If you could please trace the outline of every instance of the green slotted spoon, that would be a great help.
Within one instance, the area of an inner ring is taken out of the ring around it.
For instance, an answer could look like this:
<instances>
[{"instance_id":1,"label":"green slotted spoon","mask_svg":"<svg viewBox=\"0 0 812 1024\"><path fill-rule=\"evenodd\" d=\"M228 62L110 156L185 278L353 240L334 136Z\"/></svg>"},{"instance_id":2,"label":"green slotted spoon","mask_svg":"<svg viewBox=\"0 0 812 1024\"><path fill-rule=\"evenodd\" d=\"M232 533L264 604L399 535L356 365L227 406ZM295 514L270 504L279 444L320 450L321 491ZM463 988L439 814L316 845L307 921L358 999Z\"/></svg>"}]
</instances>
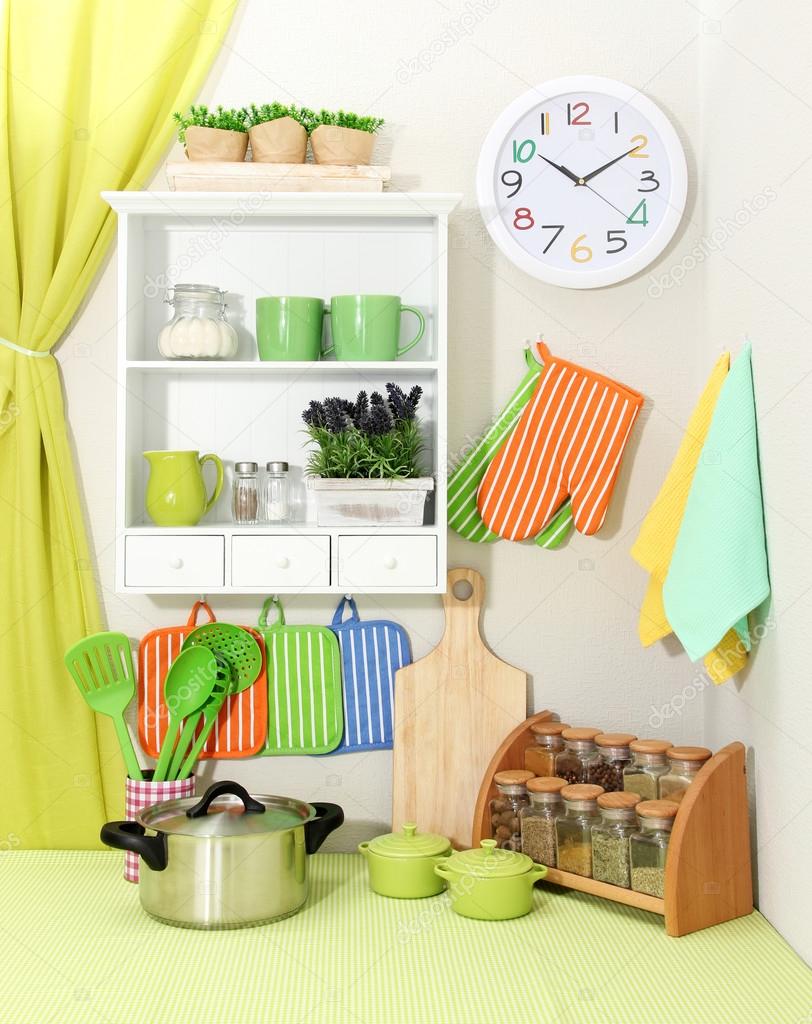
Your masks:
<instances>
[{"instance_id":1,"label":"green slotted spoon","mask_svg":"<svg viewBox=\"0 0 812 1024\"><path fill-rule=\"evenodd\" d=\"M108 716L112 719L129 777L136 782L144 780L124 718L124 712L135 694L136 680L129 640L125 635L117 632L100 632L83 639L68 649L64 656L65 665L86 702L94 712Z\"/></svg>"},{"instance_id":2,"label":"green slotted spoon","mask_svg":"<svg viewBox=\"0 0 812 1024\"><path fill-rule=\"evenodd\" d=\"M183 649L199 646L221 653L228 659L238 678L238 692L253 684L259 676L262 668L262 654L259 644L247 631L238 626L215 621L201 625L192 631L183 641Z\"/></svg>"},{"instance_id":3,"label":"green slotted spoon","mask_svg":"<svg viewBox=\"0 0 812 1024\"><path fill-rule=\"evenodd\" d=\"M169 722L153 777L153 781L166 781L182 721L195 714L205 703L211 694L217 680L218 666L214 655L207 647L191 647L182 650L172 663L164 681L164 697L169 717Z\"/></svg>"}]
</instances>

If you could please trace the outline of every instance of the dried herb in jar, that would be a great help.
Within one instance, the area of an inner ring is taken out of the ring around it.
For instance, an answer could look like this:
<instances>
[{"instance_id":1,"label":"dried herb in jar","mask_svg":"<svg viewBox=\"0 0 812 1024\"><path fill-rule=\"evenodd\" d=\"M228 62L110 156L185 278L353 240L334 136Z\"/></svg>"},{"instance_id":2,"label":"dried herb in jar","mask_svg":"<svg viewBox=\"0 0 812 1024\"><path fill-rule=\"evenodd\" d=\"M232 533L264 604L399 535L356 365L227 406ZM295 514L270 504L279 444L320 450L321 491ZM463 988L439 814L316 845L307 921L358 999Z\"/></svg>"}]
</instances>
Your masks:
<instances>
[{"instance_id":1,"label":"dried herb in jar","mask_svg":"<svg viewBox=\"0 0 812 1024\"><path fill-rule=\"evenodd\" d=\"M665 869L658 867L634 867L631 872L631 882L633 890L660 898L664 898L665 880Z\"/></svg>"},{"instance_id":2,"label":"dried herb in jar","mask_svg":"<svg viewBox=\"0 0 812 1024\"><path fill-rule=\"evenodd\" d=\"M592 874L595 879L615 885L629 888L631 880L630 873L630 857L628 841L626 837L611 835L603 832L593 831L592 842Z\"/></svg>"},{"instance_id":3,"label":"dried herb in jar","mask_svg":"<svg viewBox=\"0 0 812 1024\"><path fill-rule=\"evenodd\" d=\"M528 856L536 863L540 863L552 867L556 867L556 832L554 819L550 819L535 817L523 817L521 830L522 844L522 852Z\"/></svg>"},{"instance_id":4,"label":"dried herb in jar","mask_svg":"<svg viewBox=\"0 0 812 1024\"><path fill-rule=\"evenodd\" d=\"M558 845L557 855L557 865L559 869L585 876L590 878L592 871L592 851L591 842L581 842L567 839Z\"/></svg>"}]
</instances>

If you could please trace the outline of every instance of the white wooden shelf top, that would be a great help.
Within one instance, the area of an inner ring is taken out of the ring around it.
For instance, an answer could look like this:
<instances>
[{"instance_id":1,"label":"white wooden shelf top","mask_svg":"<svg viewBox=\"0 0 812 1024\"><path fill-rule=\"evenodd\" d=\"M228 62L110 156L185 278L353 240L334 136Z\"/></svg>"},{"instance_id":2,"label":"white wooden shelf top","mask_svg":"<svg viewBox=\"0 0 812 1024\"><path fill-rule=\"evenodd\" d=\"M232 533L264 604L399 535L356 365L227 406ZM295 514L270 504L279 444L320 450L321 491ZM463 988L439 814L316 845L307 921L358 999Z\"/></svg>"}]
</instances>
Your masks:
<instances>
[{"instance_id":1,"label":"white wooden shelf top","mask_svg":"<svg viewBox=\"0 0 812 1024\"><path fill-rule=\"evenodd\" d=\"M268 216L346 215L381 217L432 217L449 214L463 198L460 193L414 193L391 191L376 193L295 192L272 192L266 193L232 192L116 191L103 191L101 196L116 212L129 214L188 215L226 214L236 210L245 217Z\"/></svg>"}]
</instances>

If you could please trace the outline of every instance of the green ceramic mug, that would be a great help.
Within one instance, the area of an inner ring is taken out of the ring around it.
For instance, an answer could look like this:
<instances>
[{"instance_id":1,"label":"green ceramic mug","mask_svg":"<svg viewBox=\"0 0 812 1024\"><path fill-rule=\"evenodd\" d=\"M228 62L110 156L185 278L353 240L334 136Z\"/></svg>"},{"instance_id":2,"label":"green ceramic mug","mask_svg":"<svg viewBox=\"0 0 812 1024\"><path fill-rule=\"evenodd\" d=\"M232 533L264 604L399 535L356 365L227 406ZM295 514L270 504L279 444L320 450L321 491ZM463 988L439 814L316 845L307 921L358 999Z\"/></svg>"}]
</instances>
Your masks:
<instances>
[{"instance_id":1,"label":"green ceramic mug","mask_svg":"<svg viewBox=\"0 0 812 1024\"><path fill-rule=\"evenodd\" d=\"M334 351L339 361L393 361L413 348L423 337L425 330L425 320L423 314L415 307L403 305L399 296L387 295L334 295L326 312L331 318L333 345L324 350L325 355ZM403 347L399 347L401 312L410 312L418 318L419 327L416 336Z\"/></svg>"},{"instance_id":2,"label":"green ceramic mug","mask_svg":"<svg viewBox=\"0 0 812 1024\"><path fill-rule=\"evenodd\" d=\"M323 321L325 308L321 298L294 296L259 297L256 301L256 327L257 343L260 359L266 361L317 361L321 355Z\"/></svg>"}]
</instances>

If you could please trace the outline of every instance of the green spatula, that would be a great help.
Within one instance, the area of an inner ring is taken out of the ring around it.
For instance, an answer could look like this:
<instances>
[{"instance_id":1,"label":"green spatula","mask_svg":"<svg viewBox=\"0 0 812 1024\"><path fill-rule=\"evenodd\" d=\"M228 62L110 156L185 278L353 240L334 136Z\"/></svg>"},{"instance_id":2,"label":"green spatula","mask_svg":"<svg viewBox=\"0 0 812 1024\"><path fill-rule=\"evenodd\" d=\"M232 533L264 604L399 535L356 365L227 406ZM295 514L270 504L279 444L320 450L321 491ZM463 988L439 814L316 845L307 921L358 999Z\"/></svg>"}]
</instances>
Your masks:
<instances>
[{"instance_id":1,"label":"green spatula","mask_svg":"<svg viewBox=\"0 0 812 1024\"><path fill-rule=\"evenodd\" d=\"M135 781L142 781L143 777L124 718L124 711L135 694L136 680L129 640L125 635L115 632L101 632L88 637L69 648L64 657L65 664L87 704L97 713L106 715L112 719L129 777Z\"/></svg>"}]
</instances>

